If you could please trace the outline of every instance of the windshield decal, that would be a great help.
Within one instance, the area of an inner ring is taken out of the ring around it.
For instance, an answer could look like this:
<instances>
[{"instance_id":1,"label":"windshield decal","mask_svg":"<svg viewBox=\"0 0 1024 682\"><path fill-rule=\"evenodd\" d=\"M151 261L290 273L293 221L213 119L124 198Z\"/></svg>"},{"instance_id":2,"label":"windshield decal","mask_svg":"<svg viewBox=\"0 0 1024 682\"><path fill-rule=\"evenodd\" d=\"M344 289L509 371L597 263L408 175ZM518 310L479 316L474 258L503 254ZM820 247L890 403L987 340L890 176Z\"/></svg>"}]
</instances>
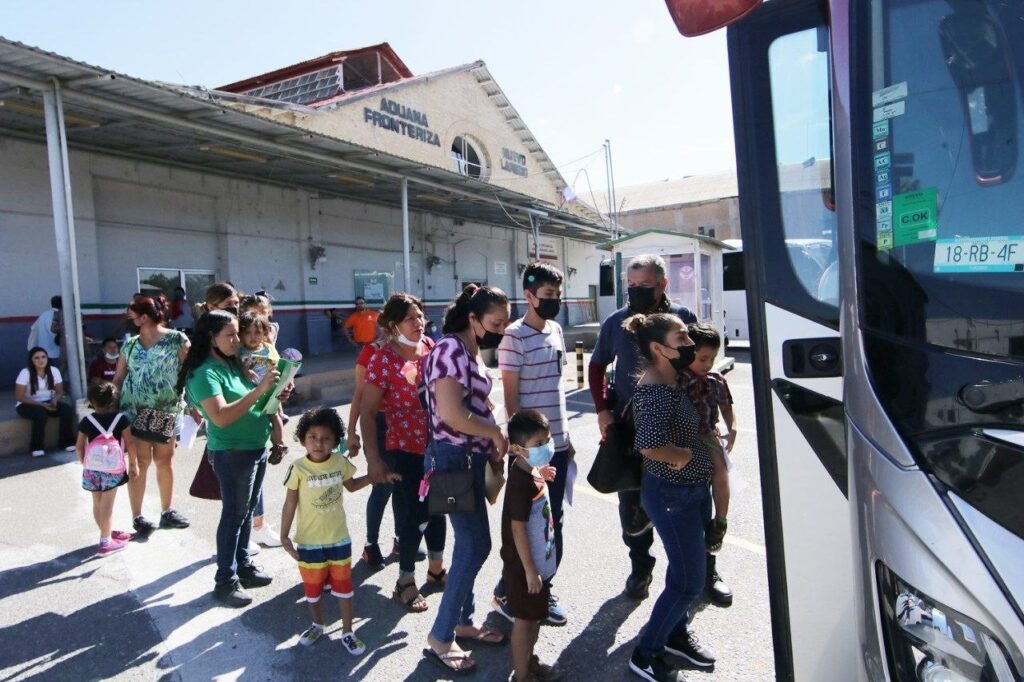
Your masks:
<instances>
[{"instance_id":1,"label":"windshield decal","mask_svg":"<svg viewBox=\"0 0 1024 682\"><path fill-rule=\"evenodd\" d=\"M937 192L935 187L894 195L892 201L892 214L894 246L903 246L937 240Z\"/></svg>"},{"instance_id":2,"label":"windshield decal","mask_svg":"<svg viewBox=\"0 0 1024 682\"><path fill-rule=\"evenodd\" d=\"M973 273L1024 272L1024 236L963 237L937 240L936 244L933 270L937 273Z\"/></svg>"},{"instance_id":3,"label":"windshield decal","mask_svg":"<svg viewBox=\"0 0 1024 682\"><path fill-rule=\"evenodd\" d=\"M877 90L872 93L872 103L873 107L879 107L894 101L905 99L908 94L907 82L905 81Z\"/></svg>"}]
</instances>

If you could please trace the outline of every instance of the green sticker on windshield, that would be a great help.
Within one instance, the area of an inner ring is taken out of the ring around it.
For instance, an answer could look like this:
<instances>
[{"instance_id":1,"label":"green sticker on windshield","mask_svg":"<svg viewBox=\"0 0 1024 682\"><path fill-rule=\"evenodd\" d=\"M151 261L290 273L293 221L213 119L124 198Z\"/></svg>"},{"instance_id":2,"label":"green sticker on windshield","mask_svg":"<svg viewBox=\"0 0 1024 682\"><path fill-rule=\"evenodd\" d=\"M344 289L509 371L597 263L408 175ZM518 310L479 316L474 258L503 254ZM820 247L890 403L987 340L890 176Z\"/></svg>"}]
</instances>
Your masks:
<instances>
[{"instance_id":1,"label":"green sticker on windshield","mask_svg":"<svg viewBox=\"0 0 1024 682\"><path fill-rule=\"evenodd\" d=\"M937 236L937 196L936 187L894 195L892 201L892 214L894 246L903 246L924 242L935 241Z\"/></svg>"}]
</instances>

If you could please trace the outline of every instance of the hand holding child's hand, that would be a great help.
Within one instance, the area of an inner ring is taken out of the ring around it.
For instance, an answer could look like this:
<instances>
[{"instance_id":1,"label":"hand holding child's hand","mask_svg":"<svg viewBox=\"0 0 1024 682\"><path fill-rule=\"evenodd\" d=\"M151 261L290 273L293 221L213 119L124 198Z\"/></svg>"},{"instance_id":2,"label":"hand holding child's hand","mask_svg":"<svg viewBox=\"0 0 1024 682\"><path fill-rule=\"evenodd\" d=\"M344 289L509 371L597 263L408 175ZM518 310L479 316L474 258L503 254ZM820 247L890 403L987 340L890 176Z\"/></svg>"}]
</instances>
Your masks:
<instances>
[{"instance_id":1,"label":"hand holding child's hand","mask_svg":"<svg viewBox=\"0 0 1024 682\"><path fill-rule=\"evenodd\" d=\"M554 481L557 473L557 469L553 466L549 464L539 467L538 470L544 480L549 482Z\"/></svg>"},{"instance_id":2,"label":"hand holding child's hand","mask_svg":"<svg viewBox=\"0 0 1024 682\"><path fill-rule=\"evenodd\" d=\"M543 582L539 574L532 572L527 575L528 594L539 594L543 586Z\"/></svg>"},{"instance_id":3,"label":"hand holding child's hand","mask_svg":"<svg viewBox=\"0 0 1024 682\"><path fill-rule=\"evenodd\" d=\"M400 474L393 472L389 472L386 476L387 482L394 483L402 480L402 476Z\"/></svg>"},{"instance_id":4,"label":"hand holding child's hand","mask_svg":"<svg viewBox=\"0 0 1024 682\"><path fill-rule=\"evenodd\" d=\"M131 463L128 468L128 474L129 480L135 480L139 475L139 467L137 463Z\"/></svg>"},{"instance_id":5,"label":"hand holding child's hand","mask_svg":"<svg viewBox=\"0 0 1024 682\"><path fill-rule=\"evenodd\" d=\"M298 553L289 537L281 537L282 547L287 554L295 560L298 561L299 559Z\"/></svg>"}]
</instances>

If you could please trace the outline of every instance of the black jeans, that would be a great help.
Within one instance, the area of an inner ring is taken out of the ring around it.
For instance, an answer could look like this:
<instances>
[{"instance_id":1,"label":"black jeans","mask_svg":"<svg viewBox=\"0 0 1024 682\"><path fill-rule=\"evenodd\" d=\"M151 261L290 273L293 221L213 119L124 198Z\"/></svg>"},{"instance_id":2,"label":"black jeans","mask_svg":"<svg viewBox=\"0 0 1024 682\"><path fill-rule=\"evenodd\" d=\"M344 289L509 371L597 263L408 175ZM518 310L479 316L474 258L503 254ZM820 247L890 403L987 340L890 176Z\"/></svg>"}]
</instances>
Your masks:
<instances>
[{"instance_id":1,"label":"black jeans","mask_svg":"<svg viewBox=\"0 0 1024 682\"><path fill-rule=\"evenodd\" d=\"M397 450L387 452L393 472L400 474L403 479L393 484L392 501L394 507L395 523L399 541L399 568L401 573L408 574L413 573L421 539L425 539L428 552L444 552L447 526L445 516L441 515L429 515L426 499L421 502L419 498L419 487L424 475L424 456Z\"/></svg>"},{"instance_id":2,"label":"black jeans","mask_svg":"<svg viewBox=\"0 0 1024 682\"><path fill-rule=\"evenodd\" d=\"M74 444L76 439L74 429L74 410L70 404L58 401L56 407L56 411L52 412L41 406L22 403L16 406L16 411L20 417L31 420L31 434L29 450L34 451L45 450L45 431L49 417L55 417L59 419L59 446L64 447Z\"/></svg>"},{"instance_id":3,"label":"black jeans","mask_svg":"<svg viewBox=\"0 0 1024 682\"><path fill-rule=\"evenodd\" d=\"M209 456L220 487L222 508L216 536L217 554L217 569L214 582L219 585L229 584L238 580L238 570L252 566L252 560L248 549L251 530L251 521L267 466L267 449L254 450L239 450L209 451Z\"/></svg>"}]
</instances>

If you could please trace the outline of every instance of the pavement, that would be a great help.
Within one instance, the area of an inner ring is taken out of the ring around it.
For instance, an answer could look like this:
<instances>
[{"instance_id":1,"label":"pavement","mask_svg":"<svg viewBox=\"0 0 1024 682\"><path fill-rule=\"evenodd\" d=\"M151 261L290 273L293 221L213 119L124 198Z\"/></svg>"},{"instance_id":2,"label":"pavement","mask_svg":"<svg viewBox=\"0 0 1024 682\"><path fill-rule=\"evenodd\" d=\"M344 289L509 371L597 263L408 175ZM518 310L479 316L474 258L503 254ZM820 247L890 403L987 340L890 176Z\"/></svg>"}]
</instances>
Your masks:
<instances>
[{"instance_id":1,"label":"pavement","mask_svg":"<svg viewBox=\"0 0 1024 682\"><path fill-rule=\"evenodd\" d=\"M450 679L421 655L441 594L428 594L429 612L410 615L390 597L398 571L393 563L374 573L360 562L354 565L356 630L368 651L356 659L343 651L337 608L328 604L328 636L309 648L298 646L298 635L309 622L295 563L279 549L264 549L255 559L275 579L271 586L251 591L257 600L247 609L229 610L212 601L214 538L220 504L188 497L187 489L204 447L201 438L193 449L181 449L176 456L176 507L193 522L187 530L162 530L116 554L98 558L90 495L80 487L80 468L71 453L34 458L21 454L0 459L0 680L276 680L332 678L387 680ZM574 365L566 373L571 432L581 473L565 521L566 554L553 588L570 615L567 626L542 628L536 651L544 662L556 662L568 679L633 680L627 661L663 583L666 563L658 541L654 549L659 561L650 599L635 603L620 594L630 567L619 531L615 497L595 492L585 481L599 441L596 419L588 391L576 389ZM702 605L693 622L697 633L719 656L714 673L688 671L689 680L773 680L774 676L750 366L742 356L728 376L739 419L729 531L717 564L736 595L731 609ZM511 626L490 611L490 590L500 574L500 508L489 508L494 548L476 583L477 615L507 631ZM510 672L508 647L476 647L477 680L504 680ZM270 468L265 489L268 518L277 526L286 465ZM366 490L345 496L354 547L363 545ZM127 492L120 490L115 511L115 529L131 526ZM160 509L151 472L145 512L154 519ZM391 513L386 514L380 537L392 537ZM492 399L502 402L499 381ZM422 582L426 568L420 564L417 576ZM294 443L291 456L302 455ZM347 417L347 404L337 407Z\"/></svg>"}]
</instances>

